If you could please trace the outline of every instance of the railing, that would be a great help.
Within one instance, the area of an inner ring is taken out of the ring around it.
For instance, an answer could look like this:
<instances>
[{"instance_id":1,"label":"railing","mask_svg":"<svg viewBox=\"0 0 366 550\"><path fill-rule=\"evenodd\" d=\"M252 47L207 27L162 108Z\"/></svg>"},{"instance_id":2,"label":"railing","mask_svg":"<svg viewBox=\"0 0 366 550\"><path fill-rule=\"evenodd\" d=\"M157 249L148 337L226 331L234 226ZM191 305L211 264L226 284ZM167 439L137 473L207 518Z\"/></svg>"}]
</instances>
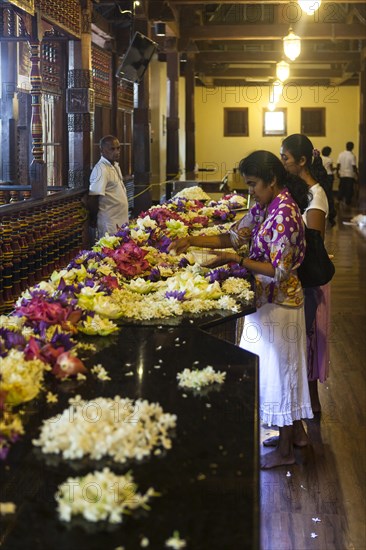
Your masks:
<instances>
[{"instance_id":1,"label":"railing","mask_svg":"<svg viewBox=\"0 0 366 550\"><path fill-rule=\"evenodd\" d=\"M84 203L85 190L65 190L53 194L43 199L29 199L0 206L0 314L11 310L16 300L23 291L51 274L54 269L59 269L66 265L80 250L88 246L87 235L87 213Z\"/></svg>"}]
</instances>

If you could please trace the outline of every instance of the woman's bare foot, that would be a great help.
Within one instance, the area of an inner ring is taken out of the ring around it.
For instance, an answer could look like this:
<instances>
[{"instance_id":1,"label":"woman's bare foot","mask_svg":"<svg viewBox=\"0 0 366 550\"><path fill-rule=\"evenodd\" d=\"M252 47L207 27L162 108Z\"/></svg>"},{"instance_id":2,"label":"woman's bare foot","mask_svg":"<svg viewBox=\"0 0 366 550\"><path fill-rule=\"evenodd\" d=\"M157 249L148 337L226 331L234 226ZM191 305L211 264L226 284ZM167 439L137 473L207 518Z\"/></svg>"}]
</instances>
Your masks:
<instances>
[{"instance_id":1,"label":"woman's bare foot","mask_svg":"<svg viewBox=\"0 0 366 550\"><path fill-rule=\"evenodd\" d=\"M294 446L299 447L306 447L309 443L309 439L304 429L301 421L294 421L293 426L293 440L292 442ZM268 447L277 447L279 443L279 436L272 436L263 441L263 446Z\"/></svg>"},{"instance_id":2,"label":"woman's bare foot","mask_svg":"<svg viewBox=\"0 0 366 550\"><path fill-rule=\"evenodd\" d=\"M290 452L287 456L283 456L277 447L276 449L262 456L260 463L261 469L268 469L281 466L287 465L291 465L295 463L295 458L293 452Z\"/></svg>"}]
</instances>

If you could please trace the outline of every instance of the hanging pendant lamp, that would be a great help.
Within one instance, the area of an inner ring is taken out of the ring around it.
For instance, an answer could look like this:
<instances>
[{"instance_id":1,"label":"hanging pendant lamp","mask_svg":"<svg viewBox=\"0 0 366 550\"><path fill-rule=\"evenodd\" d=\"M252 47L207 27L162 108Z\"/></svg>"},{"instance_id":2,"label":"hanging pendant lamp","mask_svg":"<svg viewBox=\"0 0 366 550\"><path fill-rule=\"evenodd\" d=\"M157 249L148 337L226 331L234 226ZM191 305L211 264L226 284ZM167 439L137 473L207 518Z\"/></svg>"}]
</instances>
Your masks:
<instances>
[{"instance_id":1,"label":"hanging pendant lamp","mask_svg":"<svg viewBox=\"0 0 366 550\"><path fill-rule=\"evenodd\" d=\"M283 38L284 52L287 57L293 61L300 55L301 49L301 40L299 36L295 35L290 27L288 36Z\"/></svg>"}]
</instances>

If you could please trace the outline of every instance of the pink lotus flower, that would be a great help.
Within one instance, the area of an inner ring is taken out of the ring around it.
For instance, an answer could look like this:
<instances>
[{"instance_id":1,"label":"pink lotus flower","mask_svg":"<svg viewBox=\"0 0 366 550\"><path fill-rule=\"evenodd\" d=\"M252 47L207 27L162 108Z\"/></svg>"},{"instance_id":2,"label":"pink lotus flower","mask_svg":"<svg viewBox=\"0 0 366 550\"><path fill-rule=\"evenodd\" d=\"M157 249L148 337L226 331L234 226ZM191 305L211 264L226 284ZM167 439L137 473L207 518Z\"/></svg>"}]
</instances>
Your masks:
<instances>
[{"instance_id":1,"label":"pink lotus flower","mask_svg":"<svg viewBox=\"0 0 366 550\"><path fill-rule=\"evenodd\" d=\"M155 220L161 229L166 229L166 221L173 219L178 220L186 224L186 221L182 219L180 215L175 212L170 210L166 208L158 208L141 213L139 217L142 218L148 216L152 219Z\"/></svg>"},{"instance_id":2,"label":"pink lotus flower","mask_svg":"<svg viewBox=\"0 0 366 550\"><path fill-rule=\"evenodd\" d=\"M144 272L150 269L150 265L144 258L148 252L142 249L132 241L129 241L118 248L114 250L106 248L103 248L103 253L108 256L113 258L116 263L117 269L127 278L131 278Z\"/></svg>"},{"instance_id":3,"label":"pink lotus flower","mask_svg":"<svg viewBox=\"0 0 366 550\"><path fill-rule=\"evenodd\" d=\"M35 322L44 322L49 325L53 325L57 324L68 330L72 330L72 325L76 325L80 319L82 314L82 310L74 310L71 306L63 307L59 302L48 302L43 297L36 296L16 309L17 314L28 318L28 320Z\"/></svg>"},{"instance_id":4,"label":"pink lotus flower","mask_svg":"<svg viewBox=\"0 0 366 550\"><path fill-rule=\"evenodd\" d=\"M82 361L70 352L68 351L60 354L57 359L52 371L56 378L60 379L71 376L75 376L79 373L86 373L87 371Z\"/></svg>"}]
</instances>

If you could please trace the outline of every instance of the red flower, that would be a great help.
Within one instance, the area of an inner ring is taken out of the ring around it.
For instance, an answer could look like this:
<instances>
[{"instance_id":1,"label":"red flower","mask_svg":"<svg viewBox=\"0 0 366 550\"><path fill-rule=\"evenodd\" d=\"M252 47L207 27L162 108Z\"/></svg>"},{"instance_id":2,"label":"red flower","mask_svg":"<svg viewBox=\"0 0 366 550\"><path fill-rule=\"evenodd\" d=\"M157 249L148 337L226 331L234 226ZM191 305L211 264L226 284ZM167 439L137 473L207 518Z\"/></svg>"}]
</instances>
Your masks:
<instances>
[{"instance_id":1,"label":"red flower","mask_svg":"<svg viewBox=\"0 0 366 550\"><path fill-rule=\"evenodd\" d=\"M150 264L144 258L148 252L142 249L132 241L129 241L115 250L104 248L103 253L108 256L112 257L116 264L118 270L127 278L131 278L142 273L147 271L150 267Z\"/></svg>"},{"instance_id":2,"label":"red flower","mask_svg":"<svg viewBox=\"0 0 366 550\"><path fill-rule=\"evenodd\" d=\"M73 355L69 352L64 352L59 355L53 368L52 372L57 378L61 379L70 376L74 376L80 373L86 373L87 371L83 363L80 359Z\"/></svg>"},{"instance_id":3,"label":"red flower","mask_svg":"<svg viewBox=\"0 0 366 550\"><path fill-rule=\"evenodd\" d=\"M113 275L107 275L109 276L104 276L101 280L102 283L109 289L116 289L120 288L120 286L117 278L112 276Z\"/></svg>"},{"instance_id":4,"label":"red flower","mask_svg":"<svg viewBox=\"0 0 366 550\"><path fill-rule=\"evenodd\" d=\"M49 325L53 325L57 324L70 330L70 324L75 326L80 319L82 314L82 310L74 310L71 306L63 307L59 302L49 302L45 299L41 297L33 297L31 300L17 308L17 313L28 318L28 320L35 322L44 322Z\"/></svg>"}]
</instances>

